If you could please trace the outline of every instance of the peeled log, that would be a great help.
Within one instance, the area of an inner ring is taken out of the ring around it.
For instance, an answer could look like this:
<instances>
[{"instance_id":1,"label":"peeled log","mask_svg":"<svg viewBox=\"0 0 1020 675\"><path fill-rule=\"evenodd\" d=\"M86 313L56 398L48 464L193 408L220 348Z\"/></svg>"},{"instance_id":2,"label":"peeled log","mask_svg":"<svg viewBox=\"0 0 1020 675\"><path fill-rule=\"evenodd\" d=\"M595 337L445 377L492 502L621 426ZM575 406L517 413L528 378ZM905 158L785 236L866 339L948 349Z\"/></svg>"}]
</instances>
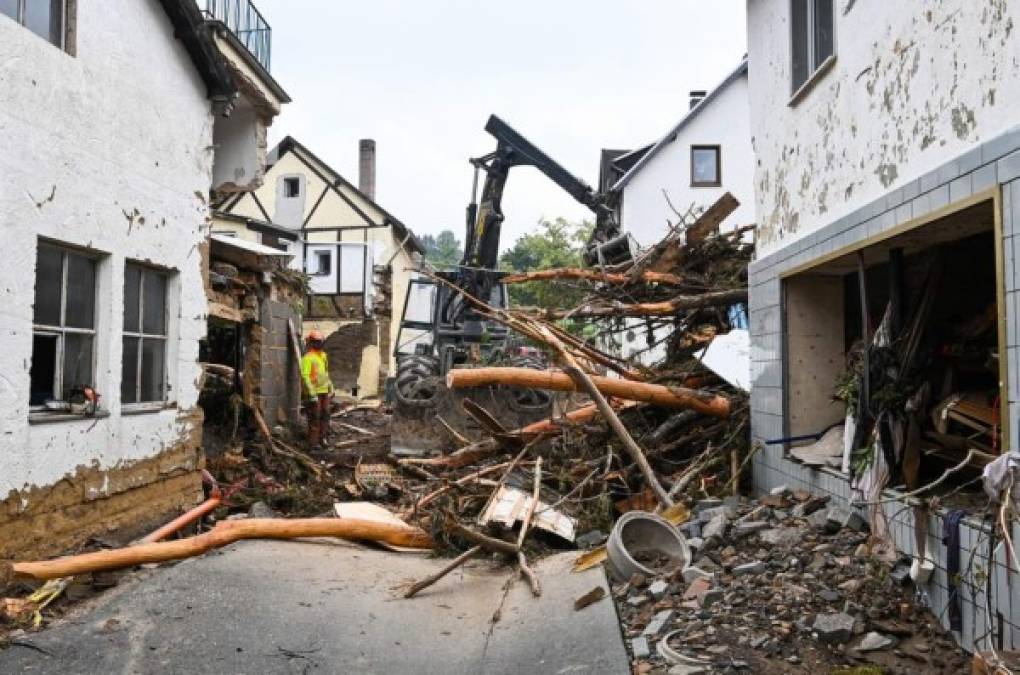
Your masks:
<instances>
[{"instance_id":1,"label":"peeled log","mask_svg":"<svg viewBox=\"0 0 1020 675\"><path fill-rule=\"evenodd\" d=\"M696 295L680 295L664 301L628 304L619 302L586 304L572 310L537 310L536 315L540 318L551 320L567 318L651 317L656 316L671 316L682 310L712 307L723 307L747 301L748 293L746 288L729 290L712 291Z\"/></svg>"},{"instance_id":2,"label":"peeled log","mask_svg":"<svg viewBox=\"0 0 1020 675\"><path fill-rule=\"evenodd\" d=\"M512 274L503 277L501 281L508 284L535 281L560 280L586 280L596 282L619 284L629 284L638 281L648 283L658 283L670 285L684 285L684 279L674 274L655 272L644 272L634 279L627 273L611 273L593 269L571 268L555 268L543 270Z\"/></svg>"},{"instance_id":3,"label":"peeled log","mask_svg":"<svg viewBox=\"0 0 1020 675\"><path fill-rule=\"evenodd\" d=\"M46 580L94 572L117 569L149 563L157 563L193 557L243 539L286 539L308 537L337 537L347 539L380 541L397 546L428 549L432 546L429 536L418 527L347 518L309 518L305 519L250 519L220 522L213 530L193 537L170 541L141 544L125 548L99 551L45 561L12 563L15 578Z\"/></svg>"},{"instance_id":4,"label":"peeled log","mask_svg":"<svg viewBox=\"0 0 1020 675\"><path fill-rule=\"evenodd\" d=\"M722 396L681 387L674 387L596 376L590 376L596 387L603 394L621 399L646 402L668 408L689 409L714 417L727 417L730 412L730 401ZM478 387L499 384L515 387L559 391L579 391L578 387L568 374L556 371L542 371L526 368L492 367L490 368L454 369L447 374L447 386L452 389Z\"/></svg>"}]
</instances>

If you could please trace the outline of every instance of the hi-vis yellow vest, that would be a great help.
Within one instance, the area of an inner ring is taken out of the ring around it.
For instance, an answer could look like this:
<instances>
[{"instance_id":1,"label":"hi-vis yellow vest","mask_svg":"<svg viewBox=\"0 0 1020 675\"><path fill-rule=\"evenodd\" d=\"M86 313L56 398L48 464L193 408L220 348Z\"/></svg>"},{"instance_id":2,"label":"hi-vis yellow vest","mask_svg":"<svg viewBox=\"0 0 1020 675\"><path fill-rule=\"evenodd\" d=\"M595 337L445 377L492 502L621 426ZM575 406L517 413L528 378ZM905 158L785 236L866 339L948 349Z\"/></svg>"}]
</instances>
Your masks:
<instances>
[{"instance_id":1,"label":"hi-vis yellow vest","mask_svg":"<svg viewBox=\"0 0 1020 675\"><path fill-rule=\"evenodd\" d=\"M309 350L301 359L301 372L306 394L328 394L334 389L329 377L328 357L324 351L316 350Z\"/></svg>"}]
</instances>

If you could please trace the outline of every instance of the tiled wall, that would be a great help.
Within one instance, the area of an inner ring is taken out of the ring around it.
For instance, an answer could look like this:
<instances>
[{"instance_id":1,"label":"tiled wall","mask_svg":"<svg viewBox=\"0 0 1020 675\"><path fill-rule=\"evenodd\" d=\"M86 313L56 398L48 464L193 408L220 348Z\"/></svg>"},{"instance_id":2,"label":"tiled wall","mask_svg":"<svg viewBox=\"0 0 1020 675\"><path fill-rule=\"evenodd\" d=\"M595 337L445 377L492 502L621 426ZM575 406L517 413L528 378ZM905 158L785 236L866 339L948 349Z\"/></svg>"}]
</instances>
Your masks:
<instances>
[{"instance_id":1,"label":"tiled wall","mask_svg":"<svg viewBox=\"0 0 1020 675\"><path fill-rule=\"evenodd\" d=\"M1008 391L1011 447L1020 447L1020 231L1020 126L975 148L847 216L752 264L749 277L752 374L752 435L760 442L784 436L782 317L780 302L780 274L1001 184L1007 324ZM979 513L968 515L961 525L961 567L965 570L962 596L963 630L956 637L967 650L998 648L997 636L1001 625L1003 649L1020 649L1020 573L1007 570L1004 548L1000 544L990 566L987 547L992 523ZM831 495L834 504L846 505L851 495L846 476L828 469L810 469L785 457L782 445L766 445L754 459L754 484L759 493L780 485ZM921 589L921 597L948 628L949 623L946 608L949 591L945 546L941 542L944 512L929 515L928 546L938 566L929 584ZM915 554L913 511L899 502L884 504L897 547L907 555ZM983 579L991 574L991 627L985 616L988 602ZM1013 540L1020 545L1020 525L1012 524Z\"/></svg>"}]
</instances>

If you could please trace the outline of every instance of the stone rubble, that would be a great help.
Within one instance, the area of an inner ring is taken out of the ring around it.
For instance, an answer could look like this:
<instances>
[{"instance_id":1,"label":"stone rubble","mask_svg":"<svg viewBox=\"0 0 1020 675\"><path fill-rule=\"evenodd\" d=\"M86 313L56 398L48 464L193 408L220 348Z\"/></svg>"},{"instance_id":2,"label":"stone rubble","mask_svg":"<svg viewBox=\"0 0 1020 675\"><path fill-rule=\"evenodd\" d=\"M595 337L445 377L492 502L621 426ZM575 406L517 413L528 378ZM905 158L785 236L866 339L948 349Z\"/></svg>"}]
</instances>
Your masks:
<instances>
[{"instance_id":1,"label":"stone rubble","mask_svg":"<svg viewBox=\"0 0 1020 675\"><path fill-rule=\"evenodd\" d=\"M692 547L693 560L687 568L654 578L634 578L615 587L618 611L633 652L634 672L662 675L669 673L801 673L817 675L853 665L880 664L882 673L953 673L966 671L967 658L927 609L915 605L914 589L869 554L867 522L856 511L829 504L828 498L782 488L758 500L704 499L693 505L691 520L679 529L704 541ZM682 653L685 662L666 659L664 653ZM659 645L669 635L668 649Z\"/></svg>"}]
</instances>

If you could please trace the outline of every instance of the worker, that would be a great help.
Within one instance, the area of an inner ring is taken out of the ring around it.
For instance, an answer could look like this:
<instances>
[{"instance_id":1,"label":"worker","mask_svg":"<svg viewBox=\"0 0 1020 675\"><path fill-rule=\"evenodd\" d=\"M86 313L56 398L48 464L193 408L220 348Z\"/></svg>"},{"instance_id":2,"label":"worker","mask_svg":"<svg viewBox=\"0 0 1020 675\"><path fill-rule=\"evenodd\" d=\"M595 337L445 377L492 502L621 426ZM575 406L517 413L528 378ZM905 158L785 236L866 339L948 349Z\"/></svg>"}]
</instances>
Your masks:
<instances>
[{"instance_id":1,"label":"worker","mask_svg":"<svg viewBox=\"0 0 1020 675\"><path fill-rule=\"evenodd\" d=\"M308 441L311 450L319 450L329 433L330 403L334 392L334 388L329 376L328 356L323 349L324 339L320 330L312 329L306 339L306 352L301 360L301 372L305 396L305 411L308 417Z\"/></svg>"}]
</instances>

